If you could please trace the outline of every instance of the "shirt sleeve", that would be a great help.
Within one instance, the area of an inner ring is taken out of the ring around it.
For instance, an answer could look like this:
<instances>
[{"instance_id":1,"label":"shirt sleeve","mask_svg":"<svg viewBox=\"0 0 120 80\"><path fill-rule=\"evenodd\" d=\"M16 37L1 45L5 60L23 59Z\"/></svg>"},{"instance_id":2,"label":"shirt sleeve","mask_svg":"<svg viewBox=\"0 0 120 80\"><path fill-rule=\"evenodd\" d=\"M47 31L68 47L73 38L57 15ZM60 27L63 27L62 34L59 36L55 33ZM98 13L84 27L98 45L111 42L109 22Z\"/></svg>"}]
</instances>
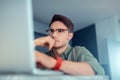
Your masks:
<instances>
[{"instance_id":1,"label":"shirt sleeve","mask_svg":"<svg viewBox=\"0 0 120 80\"><path fill-rule=\"evenodd\" d=\"M77 61L80 62L85 62L89 64L93 69L97 76L98 75L105 75L105 73L103 67L101 65L93 55L84 47L77 46L76 45L75 50L77 54L76 58L77 56Z\"/></svg>"}]
</instances>

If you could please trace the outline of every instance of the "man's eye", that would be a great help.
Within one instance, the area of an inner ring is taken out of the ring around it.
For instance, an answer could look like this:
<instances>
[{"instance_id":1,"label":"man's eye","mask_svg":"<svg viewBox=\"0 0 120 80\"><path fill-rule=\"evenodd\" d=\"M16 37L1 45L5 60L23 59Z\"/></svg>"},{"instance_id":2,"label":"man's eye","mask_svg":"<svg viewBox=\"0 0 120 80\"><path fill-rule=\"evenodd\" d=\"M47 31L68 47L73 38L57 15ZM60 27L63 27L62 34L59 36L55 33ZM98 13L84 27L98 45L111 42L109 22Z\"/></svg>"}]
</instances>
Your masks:
<instances>
[{"instance_id":1,"label":"man's eye","mask_svg":"<svg viewBox=\"0 0 120 80\"><path fill-rule=\"evenodd\" d=\"M64 30L62 29L58 29L58 32L64 32Z\"/></svg>"},{"instance_id":2,"label":"man's eye","mask_svg":"<svg viewBox=\"0 0 120 80\"><path fill-rule=\"evenodd\" d=\"M52 29L49 30L53 33L55 31Z\"/></svg>"}]
</instances>

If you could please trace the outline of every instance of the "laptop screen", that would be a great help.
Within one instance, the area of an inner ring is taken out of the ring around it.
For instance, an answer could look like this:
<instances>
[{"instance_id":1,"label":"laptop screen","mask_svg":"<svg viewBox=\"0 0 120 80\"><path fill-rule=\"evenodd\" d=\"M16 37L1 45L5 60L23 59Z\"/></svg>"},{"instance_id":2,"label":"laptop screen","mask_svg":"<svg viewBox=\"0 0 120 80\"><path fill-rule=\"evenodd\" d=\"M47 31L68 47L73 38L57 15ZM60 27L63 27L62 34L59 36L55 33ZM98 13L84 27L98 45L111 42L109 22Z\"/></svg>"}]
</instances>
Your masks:
<instances>
[{"instance_id":1,"label":"laptop screen","mask_svg":"<svg viewBox=\"0 0 120 80\"><path fill-rule=\"evenodd\" d=\"M13 1L7 0L1 0L0 3L0 36L0 72L32 72L32 69L35 68L34 50L34 46L33 39L34 39L33 32L33 22L32 7L31 0L11 0Z\"/></svg>"}]
</instances>

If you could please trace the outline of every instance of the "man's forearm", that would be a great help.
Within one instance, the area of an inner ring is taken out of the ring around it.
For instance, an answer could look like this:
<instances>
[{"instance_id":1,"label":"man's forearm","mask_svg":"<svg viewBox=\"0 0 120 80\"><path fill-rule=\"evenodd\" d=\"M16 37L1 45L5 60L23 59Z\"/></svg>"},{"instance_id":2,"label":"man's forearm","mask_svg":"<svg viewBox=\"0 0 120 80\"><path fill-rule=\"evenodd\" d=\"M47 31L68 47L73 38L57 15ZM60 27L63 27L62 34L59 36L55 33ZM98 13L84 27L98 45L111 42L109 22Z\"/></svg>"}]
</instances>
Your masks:
<instances>
[{"instance_id":1,"label":"man's forearm","mask_svg":"<svg viewBox=\"0 0 120 80\"><path fill-rule=\"evenodd\" d=\"M59 70L64 71L62 72L74 75L94 75L95 74L92 68L88 63L82 62L75 62L64 60L63 61L61 65ZM37 62L39 62L44 66L47 68L51 69L54 68L57 62L55 59L49 56L45 55L45 54L40 52L36 52L37 56L36 54Z\"/></svg>"},{"instance_id":2,"label":"man's forearm","mask_svg":"<svg viewBox=\"0 0 120 80\"><path fill-rule=\"evenodd\" d=\"M84 62L78 62L66 61L67 60L63 61L61 66L60 69L62 71L69 74L74 75L95 75L94 71L93 70L89 64Z\"/></svg>"}]
</instances>

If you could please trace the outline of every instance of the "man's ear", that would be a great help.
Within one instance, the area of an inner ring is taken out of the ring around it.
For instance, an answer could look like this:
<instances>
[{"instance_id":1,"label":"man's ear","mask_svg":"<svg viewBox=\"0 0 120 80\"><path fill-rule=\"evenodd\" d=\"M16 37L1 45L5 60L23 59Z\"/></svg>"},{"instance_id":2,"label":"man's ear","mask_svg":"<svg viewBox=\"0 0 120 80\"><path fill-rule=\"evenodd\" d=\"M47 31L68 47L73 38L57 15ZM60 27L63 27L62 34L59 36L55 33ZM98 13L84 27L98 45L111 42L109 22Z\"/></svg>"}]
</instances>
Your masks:
<instances>
[{"instance_id":1,"label":"man's ear","mask_svg":"<svg viewBox=\"0 0 120 80\"><path fill-rule=\"evenodd\" d=\"M69 33L69 35L68 39L71 40L73 37L73 33Z\"/></svg>"}]
</instances>

